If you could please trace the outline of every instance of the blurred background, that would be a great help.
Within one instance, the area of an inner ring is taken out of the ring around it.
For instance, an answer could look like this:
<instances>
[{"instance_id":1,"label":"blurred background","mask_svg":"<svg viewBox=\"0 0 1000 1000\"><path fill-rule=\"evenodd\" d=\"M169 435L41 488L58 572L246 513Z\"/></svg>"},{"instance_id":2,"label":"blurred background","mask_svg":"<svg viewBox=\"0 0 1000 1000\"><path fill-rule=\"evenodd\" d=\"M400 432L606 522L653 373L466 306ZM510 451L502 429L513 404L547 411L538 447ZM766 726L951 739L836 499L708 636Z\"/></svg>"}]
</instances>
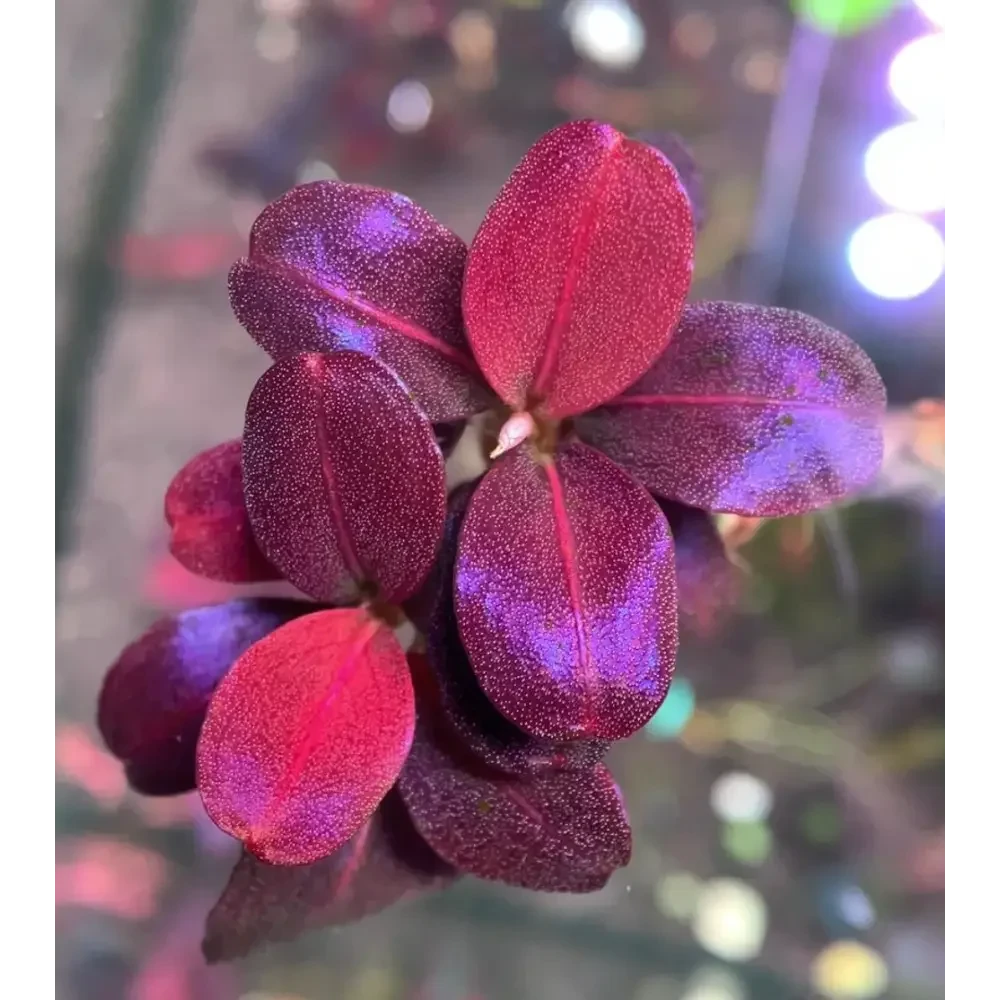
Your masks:
<instances>
[{"instance_id":1,"label":"blurred background","mask_svg":"<svg viewBox=\"0 0 1000 1000\"><path fill-rule=\"evenodd\" d=\"M57 995L66 1000L773 1000L943 997L944 792L943 787L944 301L943 56L945 0L109 0L57 2L57 730ZM537 896L467 879L444 895L402 906L353 927L273 947L233 966L207 969L198 952L202 921L236 858L235 843L212 827L195 796L157 800L134 796L96 734L93 711L102 674L123 646L161 614L230 597L228 588L195 579L168 558L161 496L173 473L200 449L239 434L247 394L268 361L231 316L224 279L262 205L299 181L328 177L376 184L405 192L468 240L514 163L547 128L578 116L680 135L700 165L705 209L693 296L767 302L805 310L851 335L873 356L890 390L885 468L867 496L829 513L770 522L724 517L720 524L740 581L737 605L688 628L669 699L645 731L613 749L609 762L627 797L635 834L633 862L596 895Z\"/></svg>"}]
</instances>

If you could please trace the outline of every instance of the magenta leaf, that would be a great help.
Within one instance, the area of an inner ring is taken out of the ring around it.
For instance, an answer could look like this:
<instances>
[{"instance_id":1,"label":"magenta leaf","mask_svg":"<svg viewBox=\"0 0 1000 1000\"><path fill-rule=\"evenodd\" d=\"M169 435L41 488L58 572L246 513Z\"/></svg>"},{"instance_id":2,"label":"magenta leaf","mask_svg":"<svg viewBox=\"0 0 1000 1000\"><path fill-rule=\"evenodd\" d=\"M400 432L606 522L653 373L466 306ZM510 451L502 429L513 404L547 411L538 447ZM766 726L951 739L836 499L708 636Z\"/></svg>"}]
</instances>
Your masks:
<instances>
[{"instance_id":1,"label":"magenta leaf","mask_svg":"<svg viewBox=\"0 0 1000 1000\"><path fill-rule=\"evenodd\" d=\"M267 556L297 588L319 600L348 605L375 591L385 601L397 602L416 590L432 566L443 528L446 500L444 462L431 425L415 406L396 377L379 362L351 351L332 354L304 354L278 361L258 381L248 403L244 436L244 468L246 503L256 539Z\"/></svg>"},{"instance_id":2,"label":"magenta leaf","mask_svg":"<svg viewBox=\"0 0 1000 1000\"><path fill-rule=\"evenodd\" d=\"M723 302L701 302L688 307L668 347L650 371L609 404L578 422L580 435L606 453L658 495L704 509L753 516L784 516L826 505L864 486L878 470L882 454L881 420L886 400L884 387L869 357L847 337L804 314L781 309Z\"/></svg>"},{"instance_id":3,"label":"magenta leaf","mask_svg":"<svg viewBox=\"0 0 1000 1000\"><path fill-rule=\"evenodd\" d=\"M703 636L711 635L738 600L739 582L736 568L730 560L723 541L710 515L701 510L675 502L662 500L658 502L667 517L675 543L678 609L681 626Z\"/></svg>"},{"instance_id":4,"label":"magenta leaf","mask_svg":"<svg viewBox=\"0 0 1000 1000\"><path fill-rule=\"evenodd\" d=\"M515 725L533 735L555 740L620 740L643 726L665 697L674 662L677 637L674 554L666 518L642 486L593 449L578 443L561 446L553 459L539 459L525 444L503 458L489 471L472 497L461 531L455 587L456 610L462 640L477 679L491 702Z\"/></svg>"},{"instance_id":5,"label":"magenta leaf","mask_svg":"<svg viewBox=\"0 0 1000 1000\"><path fill-rule=\"evenodd\" d=\"M463 293L463 309L471 344L482 371L503 400L515 409L536 408L543 416L560 417L583 412L614 396L642 374L663 350L679 316L690 285L693 263L693 225L689 201L674 169L659 152L596 122L578 121L553 129L531 148L491 206L470 250Z\"/></svg>"},{"instance_id":6,"label":"magenta leaf","mask_svg":"<svg viewBox=\"0 0 1000 1000\"><path fill-rule=\"evenodd\" d=\"M477 484L473 482L458 487L450 497L444 540L434 569L419 592L406 607L407 612L426 636L426 656L412 654L408 657L415 682L426 681L424 688L436 704L435 713L443 716L461 742L478 757L500 771L522 775L550 769L588 770L603 757L610 745L605 741L591 740L560 742L532 736L519 729L494 708L477 681L460 640L454 610L453 587L459 530L470 498Z\"/></svg>"},{"instance_id":7,"label":"magenta leaf","mask_svg":"<svg viewBox=\"0 0 1000 1000\"><path fill-rule=\"evenodd\" d=\"M689 199L696 229L700 231L706 221L707 209L703 178L693 155L682 139L676 133L652 130L638 132L633 138L656 149L669 160L677 172L682 185Z\"/></svg>"},{"instance_id":8,"label":"magenta leaf","mask_svg":"<svg viewBox=\"0 0 1000 1000\"><path fill-rule=\"evenodd\" d=\"M421 893L445 887L457 876L454 869L435 855L417 833L396 790L388 794L375 814L346 844L330 856L306 866L280 866L265 864L246 852L238 862L223 893L207 918L203 950L208 962L226 961L241 957L268 942L288 941L309 930L354 922Z\"/></svg>"},{"instance_id":9,"label":"magenta leaf","mask_svg":"<svg viewBox=\"0 0 1000 1000\"><path fill-rule=\"evenodd\" d=\"M241 453L241 443L238 439L220 444L194 457L176 474L165 495L165 516L171 531L169 548L174 557L189 571L213 580L230 583L249 583L280 579L280 574L261 553L254 539L244 501Z\"/></svg>"},{"instance_id":10,"label":"magenta leaf","mask_svg":"<svg viewBox=\"0 0 1000 1000\"><path fill-rule=\"evenodd\" d=\"M240 655L253 644L285 623L319 609L308 602L274 599L250 599L191 610L158 621L137 640L125 648L106 676L99 697L98 726L107 746L124 764L131 786L147 795L172 795L195 789L195 748L212 692Z\"/></svg>"},{"instance_id":11,"label":"magenta leaf","mask_svg":"<svg viewBox=\"0 0 1000 1000\"><path fill-rule=\"evenodd\" d=\"M208 814L220 828L243 841L249 851L271 864L306 864L329 855L349 840L367 821L392 786L410 748L414 722L413 691L404 653L391 629L362 609L324 611L287 624L246 651L219 685L211 701L198 746L196 779Z\"/></svg>"},{"instance_id":12,"label":"magenta leaf","mask_svg":"<svg viewBox=\"0 0 1000 1000\"><path fill-rule=\"evenodd\" d=\"M431 420L451 422L489 406L490 394L481 380L464 337L460 301L462 278L467 252L461 239L404 196L375 188L324 180L296 187L264 209L251 230L249 256L235 263L229 278L230 299L238 320L276 361L302 352L357 351L383 361L400 377Z\"/></svg>"},{"instance_id":13,"label":"magenta leaf","mask_svg":"<svg viewBox=\"0 0 1000 1000\"><path fill-rule=\"evenodd\" d=\"M599 764L589 771L550 771L525 780L496 772L449 752L430 722L422 718L398 787L418 832L438 855L465 873L515 886L545 891L588 892L603 888L614 870L628 863L631 851L631 832L621 794L607 769Z\"/></svg>"}]
</instances>

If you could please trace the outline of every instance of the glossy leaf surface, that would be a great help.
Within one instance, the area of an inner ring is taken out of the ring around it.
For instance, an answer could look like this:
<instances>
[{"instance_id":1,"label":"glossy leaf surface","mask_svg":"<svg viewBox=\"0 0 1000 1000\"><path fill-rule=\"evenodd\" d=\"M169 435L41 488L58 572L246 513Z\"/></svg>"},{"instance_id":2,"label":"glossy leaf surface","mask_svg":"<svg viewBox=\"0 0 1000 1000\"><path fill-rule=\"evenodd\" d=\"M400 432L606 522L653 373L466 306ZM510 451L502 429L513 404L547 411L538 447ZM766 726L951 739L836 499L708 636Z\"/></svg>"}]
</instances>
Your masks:
<instances>
[{"instance_id":1,"label":"glossy leaf surface","mask_svg":"<svg viewBox=\"0 0 1000 1000\"><path fill-rule=\"evenodd\" d=\"M658 494L702 509L756 516L783 516L826 505L864 486L878 470L882 454L881 418L885 407L885 389L869 357L846 336L803 314L782 309L723 302L704 302L689 306L672 340L653 368L619 397L577 423L580 433Z\"/></svg>"},{"instance_id":2,"label":"glossy leaf surface","mask_svg":"<svg viewBox=\"0 0 1000 1000\"><path fill-rule=\"evenodd\" d=\"M378 592L387 601L398 601L414 592L430 570L441 538L445 512L445 466L431 425L415 406L396 377L381 363L351 351L334 354L302 354L276 363L258 381L248 403L244 436L245 500L255 535L265 554L297 588L317 599L341 605L356 602L366 593Z\"/></svg>"},{"instance_id":3,"label":"glossy leaf surface","mask_svg":"<svg viewBox=\"0 0 1000 1000\"><path fill-rule=\"evenodd\" d=\"M197 455L182 468L173 479L165 495L165 516L170 529L170 552L185 568L203 577L228 583L248 583L279 579L280 574L261 553L253 536L244 500L241 450L239 439L220 444Z\"/></svg>"},{"instance_id":4,"label":"glossy leaf surface","mask_svg":"<svg viewBox=\"0 0 1000 1000\"><path fill-rule=\"evenodd\" d=\"M477 483L467 483L454 490L450 498L444 539L435 568L406 610L426 637L426 653L422 657L412 653L408 656L415 682L425 680L436 703L436 711L451 727L460 741L478 757L493 767L511 774L527 774L550 769L587 769L598 763L610 745L600 739L560 742L529 735L509 721L489 701L476 679L460 640L454 608L453 588L459 531L468 503Z\"/></svg>"},{"instance_id":5,"label":"glossy leaf surface","mask_svg":"<svg viewBox=\"0 0 1000 1000\"><path fill-rule=\"evenodd\" d=\"M239 860L222 895L207 918L203 951L210 962L235 959L266 943L290 940L308 930L358 921L404 899L448 885L456 876L455 869L437 857L418 835L397 792L390 791L373 817L342 847L328 858L303 866L271 866L246 853Z\"/></svg>"},{"instance_id":6,"label":"glossy leaf surface","mask_svg":"<svg viewBox=\"0 0 1000 1000\"><path fill-rule=\"evenodd\" d=\"M249 256L235 263L229 278L230 302L239 321L276 361L302 352L357 351L381 360L397 373L432 421L449 421L465 417L489 405L490 394L482 382L464 338L460 303L461 285L467 250L461 239L404 196L376 188L324 180L296 187L266 207L251 230Z\"/></svg>"},{"instance_id":7,"label":"glossy leaf surface","mask_svg":"<svg viewBox=\"0 0 1000 1000\"><path fill-rule=\"evenodd\" d=\"M693 266L693 224L689 201L675 170L659 152L596 122L580 121L558 127L541 138L525 156L489 210L471 246L463 291L463 308L471 345L482 370L501 398L516 410L531 406L546 417L568 416L585 411L617 394L645 371L666 345L688 292Z\"/></svg>"},{"instance_id":8,"label":"glossy leaf surface","mask_svg":"<svg viewBox=\"0 0 1000 1000\"><path fill-rule=\"evenodd\" d=\"M160 795L186 793L195 787L195 748L210 699L218 684L245 649L287 622L318 609L308 602L274 599L250 599L185 611L172 617L161 619L123 651L104 679L98 707L98 725L107 746L124 763L131 786L146 794Z\"/></svg>"},{"instance_id":9,"label":"glossy leaf surface","mask_svg":"<svg viewBox=\"0 0 1000 1000\"><path fill-rule=\"evenodd\" d=\"M237 662L213 696L198 747L197 782L208 813L220 828L241 840L258 858L273 864L305 864L331 854L353 836L370 817L393 784L411 745L414 717L413 693L404 653L391 630L364 610L331 610L294 621L253 646Z\"/></svg>"},{"instance_id":10,"label":"glossy leaf surface","mask_svg":"<svg viewBox=\"0 0 1000 1000\"><path fill-rule=\"evenodd\" d=\"M477 679L492 703L518 727L534 735L557 740L624 738L645 724L665 697L676 653L676 600L673 544L664 515L643 488L604 457L584 444L563 445L552 460L539 460L525 444L503 458L487 474L472 497L460 536L454 598L461 637Z\"/></svg>"},{"instance_id":11,"label":"glossy leaf surface","mask_svg":"<svg viewBox=\"0 0 1000 1000\"><path fill-rule=\"evenodd\" d=\"M678 608L681 626L704 636L710 635L738 599L739 581L736 568L728 557L725 545L710 516L701 510L670 501L659 501L661 508L667 516L675 546Z\"/></svg>"},{"instance_id":12,"label":"glossy leaf surface","mask_svg":"<svg viewBox=\"0 0 1000 1000\"><path fill-rule=\"evenodd\" d=\"M631 833L621 794L603 764L588 771L543 773L528 780L507 776L452 755L431 734L427 721L421 721L410 757L400 777L399 790L418 831L435 852L462 872L511 885L543 891L590 892L603 887L614 870L628 863L631 851Z\"/></svg>"}]
</instances>

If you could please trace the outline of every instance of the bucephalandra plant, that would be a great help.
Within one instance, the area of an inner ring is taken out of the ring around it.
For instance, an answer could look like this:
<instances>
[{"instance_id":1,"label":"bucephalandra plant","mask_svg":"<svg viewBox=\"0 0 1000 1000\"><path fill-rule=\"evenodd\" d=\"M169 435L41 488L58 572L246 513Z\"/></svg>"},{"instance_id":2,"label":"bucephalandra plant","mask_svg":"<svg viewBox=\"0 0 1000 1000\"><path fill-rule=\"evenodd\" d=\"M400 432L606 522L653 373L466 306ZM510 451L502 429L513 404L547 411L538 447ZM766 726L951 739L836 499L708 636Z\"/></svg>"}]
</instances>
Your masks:
<instances>
[{"instance_id":1,"label":"bucephalandra plant","mask_svg":"<svg viewBox=\"0 0 1000 1000\"><path fill-rule=\"evenodd\" d=\"M155 795L199 790L209 816L246 849L209 921L205 953L218 960L313 926L349 921L464 874L544 891L592 892L630 859L631 835L623 798L601 759L610 744L640 730L667 696L677 647L678 611L726 562L710 513L776 517L824 506L864 486L880 466L884 388L869 358L848 338L800 312L723 302L687 302L696 239L689 185L661 151L593 121L553 129L528 152L489 210L470 248L405 196L330 180L296 187L264 210L252 229L249 254L232 268L229 287L236 316L275 361L250 394L242 438L205 451L181 470L166 493L172 552L191 571L234 583L287 580L311 600L248 599L186 612L158 623L124 651L107 676L99 705L99 727L136 789ZM480 478L446 491L445 459L469 418L493 410L490 465ZM408 618L419 634L412 650L402 649L396 628Z\"/></svg>"}]
</instances>

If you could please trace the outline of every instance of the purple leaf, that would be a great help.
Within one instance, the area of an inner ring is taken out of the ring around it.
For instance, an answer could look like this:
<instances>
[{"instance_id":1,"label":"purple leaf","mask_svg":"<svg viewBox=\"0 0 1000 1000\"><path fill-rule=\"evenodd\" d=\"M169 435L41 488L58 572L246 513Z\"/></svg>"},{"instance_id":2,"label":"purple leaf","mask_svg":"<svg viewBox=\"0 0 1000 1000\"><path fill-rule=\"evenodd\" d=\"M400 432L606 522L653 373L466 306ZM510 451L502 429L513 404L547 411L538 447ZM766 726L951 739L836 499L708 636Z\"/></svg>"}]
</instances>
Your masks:
<instances>
[{"instance_id":1,"label":"purple leaf","mask_svg":"<svg viewBox=\"0 0 1000 1000\"><path fill-rule=\"evenodd\" d=\"M667 517L674 540L676 556L677 592L680 625L704 636L712 634L725 615L735 604L738 598L739 584L736 568L729 559L724 543L710 516L701 510L670 501L658 501Z\"/></svg>"},{"instance_id":2,"label":"purple leaf","mask_svg":"<svg viewBox=\"0 0 1000 1000\"><path fill-rule=\"evenodd\" d=\"M399 602L418 587L431 568L441 537L445 512L445 466L431 425L415 406L396 377L379 362L351 351L334 354L304 354L278 361L258 381L248 403L243 447L246 503L256 539L271 562L302 592L333 604L350 604L375 591L386 601Z\"/></svg>"},{"instance_id":3,"label":"purple leaf","mask_svg":"<svg viewBox=\"0 0 1000 1000\"><path fill-rule=\"evenodd\" d=\"M882 453L881 419L885 408L885 389L869 357L846 336L803 314L782 309L723 302L704 302L688 306L670 344L653 368L620 396L577 423L579 433L659 495L707 510L754 516L784 516L823 506L863 487L879 469Z\"/></svg>"},{"instance_id":4,"label":"purple leaf","mask_svg":"<svg viewBox=\"0 0 1000 1000\"><path fill-rule=\"evenodd\" d=\"M453 588L459 530L466 509L477 482L461 485L451 494L443 544L434 569L419 592L406 606L407 612L427 638L426 656L409 655L409 660L416 684L427 681L423 686L460 741L479 758L498 770L521 775L552 769L587 770L600 761L610 745L605 741L593 740L558 742L529 735L518 728L494 708L476 680L459 637L454 609Z\"/></svg>"},{"instance_id":5,"label":"purple leaf","mask_svg":"<svg viewBox=\"0 0 1000 1000\"><path fill-rule=\"evenodd\" d=\"M224 678L212 698L197 748L197 784L208 815L221 829L244 842L248 850L268 863L295 865L311 863L336 851L366 823L396 780L411 745L414 721L414 695L405 656L392 630L364 609L327 610L287 624L248 649Z\"/></svg>"},{"instance_id":6,"label":"purple leaf","mask_svg":"<svg viewBox=\"0 0 1000 1000\"><path fill-rule=\"evenodd\" d=\"M545 891L588 892L603 888L614 870L627 864L631 854L631 833L621 794L604 765L580 772L547 772L526 780L494 772L474 760L466 761L447 750L427 719L421 717L410 756L399 778L399 789L416 829L435 852L462 872L516 886Z\"/></svg>"},{"instance_id":7,"label":"purple leaf","mask_svg":"<svg viewBox=\"0 0 1000 1000\"><path fill-rule=\"evenodd\" d=\"M99 700L98 727L110 752L123 761L131 786L149 795L169 795L192 791L195 786L195 748L211 695L232 665L247 648L288 621L319 610L316 605L298 601L271 599L252 599L190 610L156 622L144 635L125 648L105 678Z\"/></svg>"},{"instance_id":8,"label":"purple leaf","mask_svg":"<svg viewBox=\"0 0 1000 1000\"><path fill-rule=\"evenodd\" d=\"M164 504L165 518L171 530L169 547L172 555L189 571L212 580L233 583L250 583L279 579L280 575L261 553L254 539L244 501L241 453L241 443L239 439L220 444L195 456L175 476L167 490Z\"/></svg>"},{"instance_id":9,"label":"purple leaf","mask_svg":"<svg viewBox=\"0 0 1000 1000\"><path fill-rule=\"evenodd\" d=\"M367 186L321 181L296 187L264 209L251 230L249 256L235 263L229 278L230 299L237 318L276 361L302 352L357 351L383 361L396 372L432 421L456 421L490 405L490 397L468 348L463 331L460 296L467 251L463 241L404 196Z\"/></svg>"},{"instance_id":10,"label":"purple leaf","mask_svg":"<svg viewBox=\"0 0 1000 1000\"><path fill-rule=\"evenodd\" d=\"M332 855L306 866L274 866L262 862L246 852L237 864L222 895L207 918L203 950L208 962L226 961L241 957L266 943L290 940L309 930L354 922L380 911L402 899L447 886L458 874L420 839L396 790L389 793L375 814L350 841Z\"/></svg>"},{"instance_id":11,"label":"purple leaf","mask_svg":"<svg viewBox=\"0 0 1000 1000\"><path fill-rule=\"evenodd\" d=\"M461 530L455 589L456 610L462 640L477 678L490 701L515 725L534 735L554 740L621 739L642 727L665 697L673 666L677 641L674 551L666 519L645 489L586 444L563 445L552 459L540 458L525 444L502 458L487 474L473 496Z\"/></svg>"},{"instance_id":12,"label":"purple leaf","mask_svg":"<svg viewBox=\"0 0 1000 1000\"><path fill-rule=\"evenodd\" d=\"M549 419L583 412L616 395L646 370L667 344L689 289L693 267L694 235L690 204L674 168L653 148L627 138L608 125L579 120L551 130L529 150L491 206L471 246L463 290L463 310L472 347L483 372L502 399L514 409L532 408Z\"/></svg>"}]
</instances>

